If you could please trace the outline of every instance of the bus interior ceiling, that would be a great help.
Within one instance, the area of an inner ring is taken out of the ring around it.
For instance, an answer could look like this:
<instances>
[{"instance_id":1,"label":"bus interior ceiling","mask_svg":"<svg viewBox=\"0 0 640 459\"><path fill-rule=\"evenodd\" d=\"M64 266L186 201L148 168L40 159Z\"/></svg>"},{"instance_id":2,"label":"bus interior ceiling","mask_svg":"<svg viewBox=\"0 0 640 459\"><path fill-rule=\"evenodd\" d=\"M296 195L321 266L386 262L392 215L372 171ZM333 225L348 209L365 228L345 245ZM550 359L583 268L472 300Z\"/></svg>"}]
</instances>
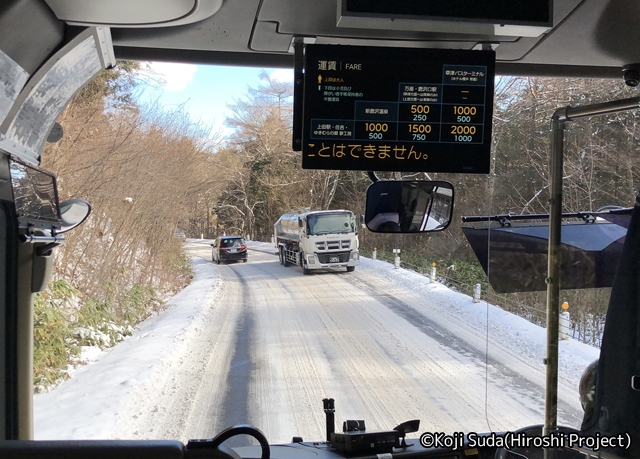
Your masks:
<instances>
[{"instance_id":1,"label":"bus interior ceiling","mask_svg":"<svg viewBox=\"0 0 640 459\"><path fill-rule=\"evenodd\" d=\"M72 37L81 27L94 26L110 27L116 57L120 59L158 60L209 64L275 67L293 67L292 40L297 37L319 44L343 44L456 49L476 49L483 45L496 49L497 74L621 78L623 68L638 62L640 6L623 0L537 0L534 4L552 8L551 26L538 25L504 26L483 19L475 22L471 19L451 25L455 20L429 21L418 15L420 1L376 2L385 5L405 6L401 14L387 15L398 20L380 19L376 15L343 13L339 9L348 0L320 2L302 0L294 2L283 0L193 0L180 3L180 8L172 6L172 2L155 2L144 0L87 3L80 0L9 0L0 5L0 41L3 51L30 73L37 69L43 60ZM468 7L470 1L449 2L453 7ZM478 10L506 3L493 1L484 3Z\"/></svg>"}]
</instances>

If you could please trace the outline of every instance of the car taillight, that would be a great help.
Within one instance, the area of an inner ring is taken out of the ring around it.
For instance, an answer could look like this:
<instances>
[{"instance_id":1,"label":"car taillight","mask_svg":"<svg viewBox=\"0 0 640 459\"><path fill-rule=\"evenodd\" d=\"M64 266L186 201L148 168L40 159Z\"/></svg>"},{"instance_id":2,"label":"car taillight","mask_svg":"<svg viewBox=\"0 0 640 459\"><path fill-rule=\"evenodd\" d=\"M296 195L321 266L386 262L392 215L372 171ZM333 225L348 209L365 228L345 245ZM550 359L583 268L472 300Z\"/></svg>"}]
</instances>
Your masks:
<instances>
[{"instance_id":1,"label":"car taillight","mask_svg":"<svg viewBox=\"0 0 640 459\"><path fill-rule=\"evenodd\" d=\"M219 248L220 252L226 252L229 250L226 248L220 248L220 250Z\"/></svg>"},{"instance_id":2,"label":"car taillight","mask_svg":"<svg viewBox=\"0 0 640 459\"><path fill-rule=\"evenodd\" d=\"M238 249L241 251L246 251L247 249L247 247L243 245L244 246L242 246Z\"/></svg>"}]
</instances>

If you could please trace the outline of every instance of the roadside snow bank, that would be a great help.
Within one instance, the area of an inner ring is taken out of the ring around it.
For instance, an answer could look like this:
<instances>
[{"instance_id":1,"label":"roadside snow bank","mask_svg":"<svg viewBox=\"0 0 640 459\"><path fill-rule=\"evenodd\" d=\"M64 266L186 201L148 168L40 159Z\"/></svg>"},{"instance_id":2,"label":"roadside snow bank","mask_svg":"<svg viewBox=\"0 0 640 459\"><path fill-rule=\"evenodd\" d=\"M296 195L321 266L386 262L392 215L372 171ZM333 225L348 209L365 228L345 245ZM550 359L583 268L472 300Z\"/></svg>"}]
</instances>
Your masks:
<instances>
[{"instance_id":1,"label":"roadside snow bank","mask_svg":"<svg viewBox=\"0 0 640 459\"><path fill-rule=\"evenodd\" d=\"M172 359L180 359L192 334L196 333L205 315L204 311L212 307L221 282L213 265L204 259L196 259L193 264L195 276L191 284L168 301L166 311L141 323L135 333L114 347L94 356L95 361L74 371L72 377L53 391L45 394L39 394L34 397L34 423L35 439L84 439L113 438L112 433L121 428L118 414L133 405L136 389L143 384L152 381Z\"/></svg>"},{"instance_id":2,"label":"roadside snow bank","mask_svg":"<svg viewBox=\"0 0 640 459\"><path fill-rule=\"evenodd\" d=\"M453 318L482 335L488 334L492 343L501 345L502 349L510 349L514 356L518 355L536 365L541 365L546 355L546 329L530 322L525 319L486 302L474 303L470 296L454 291L439 283L431 283L429 278L405 269L395 269L391 263L361 257L360 269L365 269L377 276L385 278L414 292L432 297L437 296L441 299L436 302L440 308ZM599 357L599 349L572 339L559 341L559 380L576 390L582 373L587 366ZM429 311L423 311L427 316Z\"/></svg>"}]
</instances>

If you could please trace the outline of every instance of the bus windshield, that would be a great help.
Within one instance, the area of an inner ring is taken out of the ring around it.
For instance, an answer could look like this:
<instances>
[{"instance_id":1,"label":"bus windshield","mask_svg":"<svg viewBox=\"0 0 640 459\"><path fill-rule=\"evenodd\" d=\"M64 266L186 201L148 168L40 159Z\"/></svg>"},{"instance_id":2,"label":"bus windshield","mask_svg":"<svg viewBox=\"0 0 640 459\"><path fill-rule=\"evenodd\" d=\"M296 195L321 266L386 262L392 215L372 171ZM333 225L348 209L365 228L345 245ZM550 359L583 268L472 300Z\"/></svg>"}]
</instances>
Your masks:
<instances>
[{"instance_id":1,"label":"bus windshield","mask_svg":"<svg viewBox=\"0 0 640 459\"><path fill-rule=\"evenodd\" d=\"M626 94L620 83L587 80L569 83L554 79L504 77L497 80L491 174L378 172L379 181L445 180L454 186L435 205L419 193L404 200L414 207L429 208L432 221L422 211L405 222L409 227L437 227L453 205L451 224L440 233L406 234L360 230L359 216L365 214L366 193L372 182L366 172L299 169L299 155L280 153L290 136L290 98L273 78L249 94L230 119L230 141L217 147L215 156L194 139L190 149L178 148L184 137L167 134L163 150L153 128L130 126L136 143L156 145L152 162L141 151L137 169L125 161L133 149L105 150L105 160L113 170L109 180L92 182L87 156L74 154L77 148L50 148L42 167L64 173L72 162L78 173L66 175L65 189L83 190L91 182L94 207L110 215L76 229L78 235L57 249L66 265L57 270L50 290L36 299L37 381L38 393L34 405L36 439L109 438L209 438L233 424L251 423L264 432L270 443L287 443L294 435L313 442L327 439L322 398L335 398L337 432L344 420L366 420L367 430L387 430L409 419L422 419L420 433L438 433L505 432L545 422L546 300L546 270L531 260L546 254L546 241L537 236L545 230L526 230L534 236L525 242L500 239L518 228L517 222L495 221L483 237L485 250L476 256L462 229L461 216L547 214L549 138L544 134L559 101L598 102ZM567 133L564 212L594 211L607 205L632 206L640 174L636 160L638 129L633 113L576 122ZM578 389L583 371L598 358L609 297L609 288L563 290L561 300L568 304L559 351L558 424L579 430L585 413ZM46 359L51 312L62 309L69 322L61 339L76 363L91 361L91 353L115 347L78 372L48 368ZM612 244L572 245L572 270L579 271L597 255L612 265L624 229L599 226ZM242 259L221 259L209 244L233 234L248 247ZM152 192L135 186L149 175L162 178ZM274 224L284 215L290 216L288 230L274 234ZM108 397L126 397L117 410L106 409ZM78 407L75 400L87 393L97 402ZM111 209L109 196L131 191ZM88 138L86 150L98 156L94 138ZM121 123L138 114L124 106ZM172 236L176 227L185 228L186 241ZM69 116L69 129L83 130L87 120L75 125ZM100 110L93 110L96 126L104 122ZM252 443L247 439L234 439L233 447ZM91 244L106 237L111 245ZM91 252L86 260L72 254ZM314 209L292 215L297 208ZM109 120L119 116L113 108Z\"/></svg>"}]
</instances>

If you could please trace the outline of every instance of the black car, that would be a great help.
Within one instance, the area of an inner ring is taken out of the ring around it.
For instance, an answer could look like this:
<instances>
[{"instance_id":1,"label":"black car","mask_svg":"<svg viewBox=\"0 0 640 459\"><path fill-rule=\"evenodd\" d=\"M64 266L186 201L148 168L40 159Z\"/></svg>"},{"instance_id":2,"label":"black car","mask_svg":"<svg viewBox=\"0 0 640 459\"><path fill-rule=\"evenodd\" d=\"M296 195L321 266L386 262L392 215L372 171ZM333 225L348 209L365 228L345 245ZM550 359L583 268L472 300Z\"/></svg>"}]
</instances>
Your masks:
<instances>
[{"instance_id":1,"label":"black car","mask_svg":"<svg viewBox=\"0 0 640 459\"><path fill-rule=\"evenodd\" d=\"M211 244L212 248L212 261L219 264L223 261L237 261L242 260L243 262L247 262L247 247L242 237L238 236L223 236L216 238L215 242Z\"/></svg>"}]
</instances>

